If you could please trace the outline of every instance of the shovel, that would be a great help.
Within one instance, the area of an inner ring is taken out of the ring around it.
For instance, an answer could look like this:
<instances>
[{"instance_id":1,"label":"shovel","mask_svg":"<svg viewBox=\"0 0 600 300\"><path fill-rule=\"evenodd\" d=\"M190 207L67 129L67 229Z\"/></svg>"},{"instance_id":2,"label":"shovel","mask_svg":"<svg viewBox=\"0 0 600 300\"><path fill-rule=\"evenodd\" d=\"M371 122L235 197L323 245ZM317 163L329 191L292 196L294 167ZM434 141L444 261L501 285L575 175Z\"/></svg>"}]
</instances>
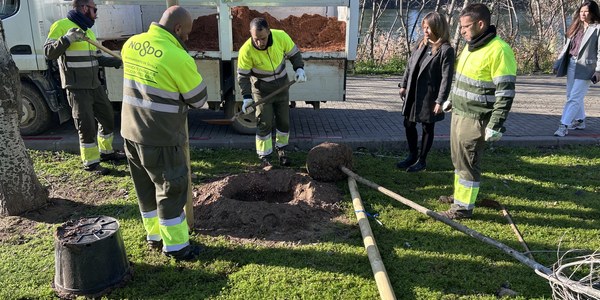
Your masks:
<instances>
[{"instance_id":1,"label":"shovel","mask_svg":"<svg viewBox=\"0 0 600 300\"><path fill-rule=\"evenodd\" d=\"M264 104L269 100L281 92L289 87L297 81L292 80L287 83L268 95L248 106L254 108L259 105ZM234 116L228 119L219 119L201 120L209 124L222 125L227 125L231 124L239 117L244 114L243 111L240 111L236 113L235 112Z\"/></svg>"}]
</instances>

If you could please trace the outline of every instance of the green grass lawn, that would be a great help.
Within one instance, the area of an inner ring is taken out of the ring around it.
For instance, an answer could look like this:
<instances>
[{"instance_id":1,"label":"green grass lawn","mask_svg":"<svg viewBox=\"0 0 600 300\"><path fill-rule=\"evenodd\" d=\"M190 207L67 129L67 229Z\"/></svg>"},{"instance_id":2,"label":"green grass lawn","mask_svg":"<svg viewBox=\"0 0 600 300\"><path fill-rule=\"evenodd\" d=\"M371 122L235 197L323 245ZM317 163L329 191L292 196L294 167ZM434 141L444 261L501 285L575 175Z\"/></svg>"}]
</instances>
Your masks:
<instances>
[{"instance_id":1,"label":"green grass lawn","mask_svg":"<svg viewBox=\"0 0 600 300\"><path fill-rule=\"evenodd\" d=\"M68 218L107 214L119 220L127 254L134 267L134 279L110 294L108 298L166 299L375 299L379 296L354 214L346 180L337 184L344 195L343 207L352 224L338 224L350 234L325 237L321 243L303 244L286 243L271 245L233 242L225 236L194 235L192 239L206 247L196 262L176 262L146 248L136 197L126 165L113 166L118 170L107 177L94 177L80 170L78 155L64 153L30 151L41 183L66 191L59 197L79 205ZM372 229L396 295L400 299L496 299L494 294L502 284L508 283L521 299L550 299L550 286L531 269L499 250L452 229L374 190L358 184L366 211L379 214L383 227L371 220ZM550 267L557 259L556 248L597 250L600 246L600 146L583 146L554 149L496 148L486 150L483 166L484 173L480 197L499 201L509 210L538 262ZM0 246L0 299L55 298L51 285L54 274L54 230L61 223L33 220L33 227L23 231L7 229ZM448 206L437 202L437 197L452 194L453 170L449 150L435 150L429 155L427 172L411 174L395 169L395 163L406 154L372 153L355 153L355 171L360 175L430 209L443 211ZM231 150L200 150L192 152L193 172L198 175L195 185L219 177L256 169L258 162L253 151ZM460 221L467 226L522 252L521 246L503 216L496 209L477 207L473 219ZM305 164L306 152L294 152L292 157L297 166ZM3 221L18 225L23 218L7 217Z\"/></svg>"}]
</instances>

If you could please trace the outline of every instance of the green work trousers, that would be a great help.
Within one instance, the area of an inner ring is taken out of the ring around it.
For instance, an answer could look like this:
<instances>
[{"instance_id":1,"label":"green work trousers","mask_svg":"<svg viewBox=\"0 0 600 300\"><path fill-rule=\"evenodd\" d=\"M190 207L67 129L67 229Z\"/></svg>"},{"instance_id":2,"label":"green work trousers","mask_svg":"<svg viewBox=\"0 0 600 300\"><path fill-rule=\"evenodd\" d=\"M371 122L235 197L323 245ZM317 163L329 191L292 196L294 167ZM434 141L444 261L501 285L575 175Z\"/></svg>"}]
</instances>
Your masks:
<instances>
[{"instance_id":1,"label":"green work trousers","mask_svg":"<svg viewBox=\"0 0 600 300\"><path fill-rule=\"evenodd\" d=\"M125 139L125 148L131 174L136 192L138 196L140 208L142 212L152 211L158 209L158 217L165 219L170 219L180 215L187 200L187 194L189 186L188 181L188 169L183 146L151 146L139 144Z\"/></svg>"},{"instance_id":2,"label":"green work trousers","mask_svg":"<svg viewBox=\"0 0 600 300\"><path fill-rule=\"evenodd\" d=\"M271 136L273 129L275 123L276 135L276 147L282 148L288 145L289 137L290 120L289 101L289 89L286 89L267 101L267 103L256 107L257 130L256 137L256 151L259 156L265 156L271 154L273 150ZM257 101L270 94L277 89L285 84L289 81L287 77L282 79L271 82L265 82L260 80L256 80L253 85L253 92L254 100Z\"/></svg>"},{"instance_id":3,"label":"green work trousers","mask_svg":"<svg viewBox=\"0 0 600 300\"><path fill-rule=\"evenodd\" d=\"M139 206L148 235L148 240L163 240L165 252L180 250L189 244L189 237L188 228L183 210L187 200L188 192L190 188L188 166L183 146L151 146L139 144L125 139L125 150L128 160L130 171L138 199Z\"/></svg>"},{"instance_id":4,"label":"green work trousers","mask_svg":"<svg viewBox=\"0 0 600 300\"><path fill-rule=\"evenodd\" d=\"M455 169L454 192L454 203L466 209L473 209L478 194L481 177L481 169L480 165L485 145L484 134L488 120L478 120L464 117L453 113L451 125L451 155L453 164Z\"/></svg>"},{"instance_id":5,"label":"green work trousers","mask_svg":"<svg viewBox=\"0 0 600 300\"><path fill-rule=\"evenodd\" d=\"M67 89L67 98L72 110L72 115L76 129L78 130L81 155L84 165L88 166L99 161L100 153L109 154L113 152L112 144L114 128L114 111L105 90L102 85L95 89ZM98 136L98 141L95 140Z\"/></svg>"}]
</instances>

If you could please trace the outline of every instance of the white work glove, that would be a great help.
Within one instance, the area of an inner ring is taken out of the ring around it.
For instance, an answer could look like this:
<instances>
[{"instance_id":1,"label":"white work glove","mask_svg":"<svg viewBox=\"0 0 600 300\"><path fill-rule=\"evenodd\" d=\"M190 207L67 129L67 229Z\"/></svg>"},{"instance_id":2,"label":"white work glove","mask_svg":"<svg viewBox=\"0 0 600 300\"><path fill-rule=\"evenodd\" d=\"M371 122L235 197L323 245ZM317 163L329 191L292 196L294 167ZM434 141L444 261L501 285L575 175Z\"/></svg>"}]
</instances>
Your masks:
<instances>
[{"instance_id":1,"label":"white work glove","mask_svg":"<svg viewBox=\"0 0 600 300\"><path fill-rule=\"evenodd\" d=\"M450 101L446 100L442 105L442 110L445 112L450 112L452 109L452 103Z\"/></svg>"},{"instance_id":2,"label":"white work glove","mask_svg":"<svg viewBox=\"0 0 600 300\"><path fill-rule=\"evenodd\" d=\"M70 28L67 33L64 35L69 41L71 43L82 41L85 35L85 32L79 28Z\"/></svg>"},{"instance_id":3,"label":"white work glove","mask_svg":"<svg viewBox=\"0 0 600 300\"><path fill-rule=\"evenodd\" d=\"M307 80L307 76L306 78L305 71L304 72L303 68L298 68L295 73L295 80L300 83L301 82L306 82Z\"/></svg>"},{"instance_id":4,"label":"white work glove","mask_svg":"<svg viewBox=\"0 0 600 300\"><path fill-rule=\"evenodd\" d=\"M500 132L486 127L485 132L485 141L491 142L495 142L500 140L503 134Z\"/></svg>"},{"instance_id":5,"label":"white work glove","mask_svg":"<svg viewBox=\"0 0 600 300\"><path fill-rule=\"evenodd\" d=\"M254 107L251 107L251 106L254 102L252 98L245 98L247 99L243 99L242 111L244 114L248 114L254 112Z\"/></svg>"}]
</instances>

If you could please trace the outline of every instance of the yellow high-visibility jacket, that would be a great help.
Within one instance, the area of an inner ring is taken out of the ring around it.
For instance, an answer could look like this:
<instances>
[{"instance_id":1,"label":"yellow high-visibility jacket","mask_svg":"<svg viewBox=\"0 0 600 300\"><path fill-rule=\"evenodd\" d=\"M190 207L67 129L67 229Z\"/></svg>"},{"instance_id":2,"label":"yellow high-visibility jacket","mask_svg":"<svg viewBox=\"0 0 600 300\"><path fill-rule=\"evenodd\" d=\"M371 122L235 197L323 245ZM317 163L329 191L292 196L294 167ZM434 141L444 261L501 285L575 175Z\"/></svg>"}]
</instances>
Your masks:
<instances>
[{"instance_id":1,"label":"yellow high-visibility jacket","mask_svg":"<svg viewBox=\"0 0 600 300\"><path fill-rule=\"evenodd\" d=\"M487 127L497 131L504 132L503 124L506 119L514 98L517 66L513 51L509 45L499 37L495 37L484 46L471 52L466 46L457 60L456 68L455 81L450 98L452 103L453 113L474 119L490 119Z\"/></svg>"},{"instance_id":2,"label":"yellow high-visibility jacket","mask_svg":"<svg viewBox=\"0 0 600 300\"><path fill-rule=\"evenodd\" d=\"M301 54L299 50L288 34L281 30L272 29L267 48L263 50L257 49L252 43L251 38L246 41L242 46L239 51L237 66L238 79L242 95L246 98L251 97L252 91L250 77L252 76L261 81L270 83L283 78L287 78L286 65L286 59L289 59L292 64L294 71L304 67Z\"/></svg>"},{"instance_id":3,"label":"yellow high-visibility jacket","mask_svg":"<svg viewBox=\"0 0 600 300\"><path fill-rule=\"evenodd\" d=\"M186 124L188 107L201 108L207 100L206 85L198 71L194 59L189 55L182 42L173 34L158 23L152 23L148 31L131 37L123 45L122 54L124 69L122 120L121 136L124 138L140 144L156 146L172 146L183 145L186 140Z\"/></svg>"},{"instance_id":4,"label":"yellow high-visibility jacket","mask_svg":"<svg viewBox=\"0 0 600 300\"><path fill-rule=\"evenodd\" d=\"M67 18L59 20L52 24L44 48L45 55L48 60L58 59L62 88L77 89L93 89L98 88L101 84L99 77L99 66L116 67L121 67L121 62L119 59L103 56L99 50L93 45L85 41L75 42L71 44L64 36L70 28L80 28L77 24ZM84 32L88 38L92 40L97 40L93 30L89 29Z\"/></svg>"}]
</instances>

